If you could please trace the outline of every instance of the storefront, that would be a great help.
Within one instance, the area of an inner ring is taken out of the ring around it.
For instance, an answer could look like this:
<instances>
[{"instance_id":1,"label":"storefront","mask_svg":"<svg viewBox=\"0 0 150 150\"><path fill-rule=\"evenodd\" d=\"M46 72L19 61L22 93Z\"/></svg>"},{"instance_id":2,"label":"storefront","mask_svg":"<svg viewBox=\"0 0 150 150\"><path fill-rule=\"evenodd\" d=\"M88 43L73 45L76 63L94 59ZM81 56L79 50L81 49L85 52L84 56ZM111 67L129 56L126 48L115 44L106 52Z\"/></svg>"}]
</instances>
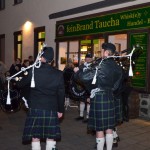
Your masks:
<instances>
[{"instance_id":1,"label":"storefront","mask_svg":"<svg viewBox=\"0 0 150 150\"><path fill-rule=\"evenodd\" d=\"M56 41L57 55L58 69L63 70L68 59L71 58L76 65L80 65L81 62L84 61L85 55L87 53L92 53L93 58L101 57L101 44L104 42L110 42L115 44L118 52L120 55L123 50L127 49L131 49L137 44L142 47L142 53L136 61L136 66L134 70L134 75L131 80L132 80L131 84L134 89L133 97L137 99L139 106L139 96L135 97L140 93L149 93L150 91L150 43L150 3L147 5L138 5L135 7L131 7L100 13L102 14L93 14L89 16L86 16L59 21L56 24ZM140 110L136 108L138 111Z\"/></svg>"}]
</instances>

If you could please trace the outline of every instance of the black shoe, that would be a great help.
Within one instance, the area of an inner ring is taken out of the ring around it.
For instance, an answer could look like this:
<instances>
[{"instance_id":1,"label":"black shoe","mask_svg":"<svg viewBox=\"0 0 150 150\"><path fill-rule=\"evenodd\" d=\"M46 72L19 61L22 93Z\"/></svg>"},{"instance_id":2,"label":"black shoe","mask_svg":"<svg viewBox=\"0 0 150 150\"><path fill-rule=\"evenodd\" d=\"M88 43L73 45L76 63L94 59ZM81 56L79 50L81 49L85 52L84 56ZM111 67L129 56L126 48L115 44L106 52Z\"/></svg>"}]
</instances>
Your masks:
<instances>
[{"instance_id":1,"label":"black shoe","mask_svg":"<svg viewBox=\"0 0 150 150\"><path fill-rule=\"evenodd\" d=\"M117 138L114 138L113 141L113 147L118 147L118 142Z\"/></svg>"},{"instance_id":2,"label":"black shoe","mask_svg":"<svg viewBox=\"0 0 150 150\"><path fill-rule=\"evenodd\" d=\"M118 135L116 138L117 142L121 141L120 140L120 137Z\"/></svg>"},{"instance_id":3,"label":"black shoe","mask_svg":"<svg viewBox=\"0 0 150 150\"><path fill-rule=\"evenodd\" d=\"M94 148L95 149L97 149L97 143L95 143Z\"/></svg>"},{"instance_id":4,"label":"black shoe","mask_svg":"<svg viewBox=\"0 0 150 150\"><path fill-rule=\"evenodd\" d=\"M82 123L87 123L88 121L88 119L86 119L82 121L84 122Z\"/></svg>"},{"instance_id":5,"label":"black shoe","mask_svg":"<svg viewBox=\"0 0 150 150\"><path fill-rule=\"evenodd\" d=\"M93 131L89 129L87 129L87 134L90 134L94 136L96 133L96 131Z\"/></svg>"},{"instance_id":6,"label":"black shoe","mask_svg":"<svg viewBox=\"0 0 150 150\"><path fill-rule=\"evenodd\" d=\"M59 150L56 148L52 148L52 150Z\"/></svg>"},{"instance_id":7,"label":"black shoe","mask_svg":"<svg viewBox=\"0 0 150 150\"><path fill-rule=\"evenodd\" d=\"M118 141L117 143L113 143L113 147L118 147Z\"/></svg>"},{"instance_id":8,"label":"black shoe","mask_svg":"<svg viewBox=\"0 0 150 150\"><path fill-rule=\"evenodd\" d=\"M74 119L77 121L82 120L85 118L80 116Z\"/></svg>"}]
</instances>

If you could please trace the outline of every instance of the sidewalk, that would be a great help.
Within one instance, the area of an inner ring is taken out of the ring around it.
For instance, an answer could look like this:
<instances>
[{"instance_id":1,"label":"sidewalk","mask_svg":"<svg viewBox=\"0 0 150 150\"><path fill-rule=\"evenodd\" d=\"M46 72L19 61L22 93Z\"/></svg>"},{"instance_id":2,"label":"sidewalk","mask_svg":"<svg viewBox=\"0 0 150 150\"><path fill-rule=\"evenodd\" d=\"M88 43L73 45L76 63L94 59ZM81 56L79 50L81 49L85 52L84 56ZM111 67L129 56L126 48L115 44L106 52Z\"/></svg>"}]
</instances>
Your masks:
<instances>
[{"instance_id":1,"label":"sidewalk","mask_svg":"<svg viewBox=\"0 0 150 150\"><path fill-rule=\"evenodd\" d=\"M68 110L66 110L64 119L61 124L62 134L62 138L61 142L57 142L57 146L58 150L94 150L95 140L95 136L86 133L86 124L81 122L82 121L76 121L75 119L78 115L78 109L76 108L68 108ZM128 122L125 122L125 123L118 127L118 133L120 137L121 141L119 143L117 148L113 148L113 150L150 150L150 121L146 121L141 119L132 119ZM30 150L30 144L28 145L23 145L21 140L23 127L24 127L24 123L26 115L26 113L22 110L19 111L19 112L11 114L7 114L1 111L0 112L0 150ZM45 150L45 143L42 143L42 150Z\"/></svg>"}]
</instances>

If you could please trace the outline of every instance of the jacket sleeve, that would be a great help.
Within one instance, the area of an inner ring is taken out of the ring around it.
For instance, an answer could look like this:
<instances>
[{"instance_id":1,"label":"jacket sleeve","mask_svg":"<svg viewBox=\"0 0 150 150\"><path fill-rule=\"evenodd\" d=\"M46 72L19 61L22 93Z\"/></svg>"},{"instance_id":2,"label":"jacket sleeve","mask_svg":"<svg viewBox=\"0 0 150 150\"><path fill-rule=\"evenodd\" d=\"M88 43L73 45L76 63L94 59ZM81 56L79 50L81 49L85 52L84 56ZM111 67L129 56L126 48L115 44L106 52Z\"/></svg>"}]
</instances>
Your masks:
<instances>
[{"instance_id":1,"label":"jacket sleeve","mask_svg":"<svg viewBox=\"0 0 150 150\"><path fill-rule=\"evenodd\" d=\"M57 93L57 97L58 107L58 112L63 113L64 112L64 108L65 94L65 90L64 81L63 74L61 71L59 78L59 80L57 81L59 81Z\"/></svg>"}]
</instances>

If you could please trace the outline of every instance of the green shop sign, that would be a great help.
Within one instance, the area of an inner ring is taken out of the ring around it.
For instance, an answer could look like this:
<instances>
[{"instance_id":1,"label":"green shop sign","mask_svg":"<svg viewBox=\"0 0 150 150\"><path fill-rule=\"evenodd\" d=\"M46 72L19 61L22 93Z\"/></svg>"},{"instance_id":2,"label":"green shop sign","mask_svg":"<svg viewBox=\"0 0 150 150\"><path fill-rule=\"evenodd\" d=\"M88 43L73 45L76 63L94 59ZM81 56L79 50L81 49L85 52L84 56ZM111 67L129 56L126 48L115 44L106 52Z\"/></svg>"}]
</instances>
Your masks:
<instances>
[{"instance_id":1,"label":"green shop sign","mask_svg":"<svg viewBox=\"0 0 150 150\"><path fill-rule=\"evenodd\" d=\"M147 77L146 73L147 74L146 70L147 66L146 63L147 65L147 48L148 42L147 44L148 38L148 33L135 33L130 35L130 47L133 47L133 45L137 45L137 44L141 46L142 48L141 54L139 58L135 60L135 64L134 73L133 71L134 76L132 78L131 83L133 87L144 88L146 87Z\"/></svg>"},{"instance_id":2,"label":"green shop sign","mask_svg":"<svg viewBox=\"0 0 150 150\"><path fill-rule=\"evenodd\" d=\"M134 29L139 28L143 28L150 27L150 5L149 7L145 7L143 8L126 11L125 11L118 13L111 14L103 16L98 16L94 18L84 19L76 21L69 22L63 23L61 24L57 23L56 28L56 36L57 38L74 36L78 36L90 34L94 34L106 32L112 32L116 31Z\"/></svg>"}]
</instances>

